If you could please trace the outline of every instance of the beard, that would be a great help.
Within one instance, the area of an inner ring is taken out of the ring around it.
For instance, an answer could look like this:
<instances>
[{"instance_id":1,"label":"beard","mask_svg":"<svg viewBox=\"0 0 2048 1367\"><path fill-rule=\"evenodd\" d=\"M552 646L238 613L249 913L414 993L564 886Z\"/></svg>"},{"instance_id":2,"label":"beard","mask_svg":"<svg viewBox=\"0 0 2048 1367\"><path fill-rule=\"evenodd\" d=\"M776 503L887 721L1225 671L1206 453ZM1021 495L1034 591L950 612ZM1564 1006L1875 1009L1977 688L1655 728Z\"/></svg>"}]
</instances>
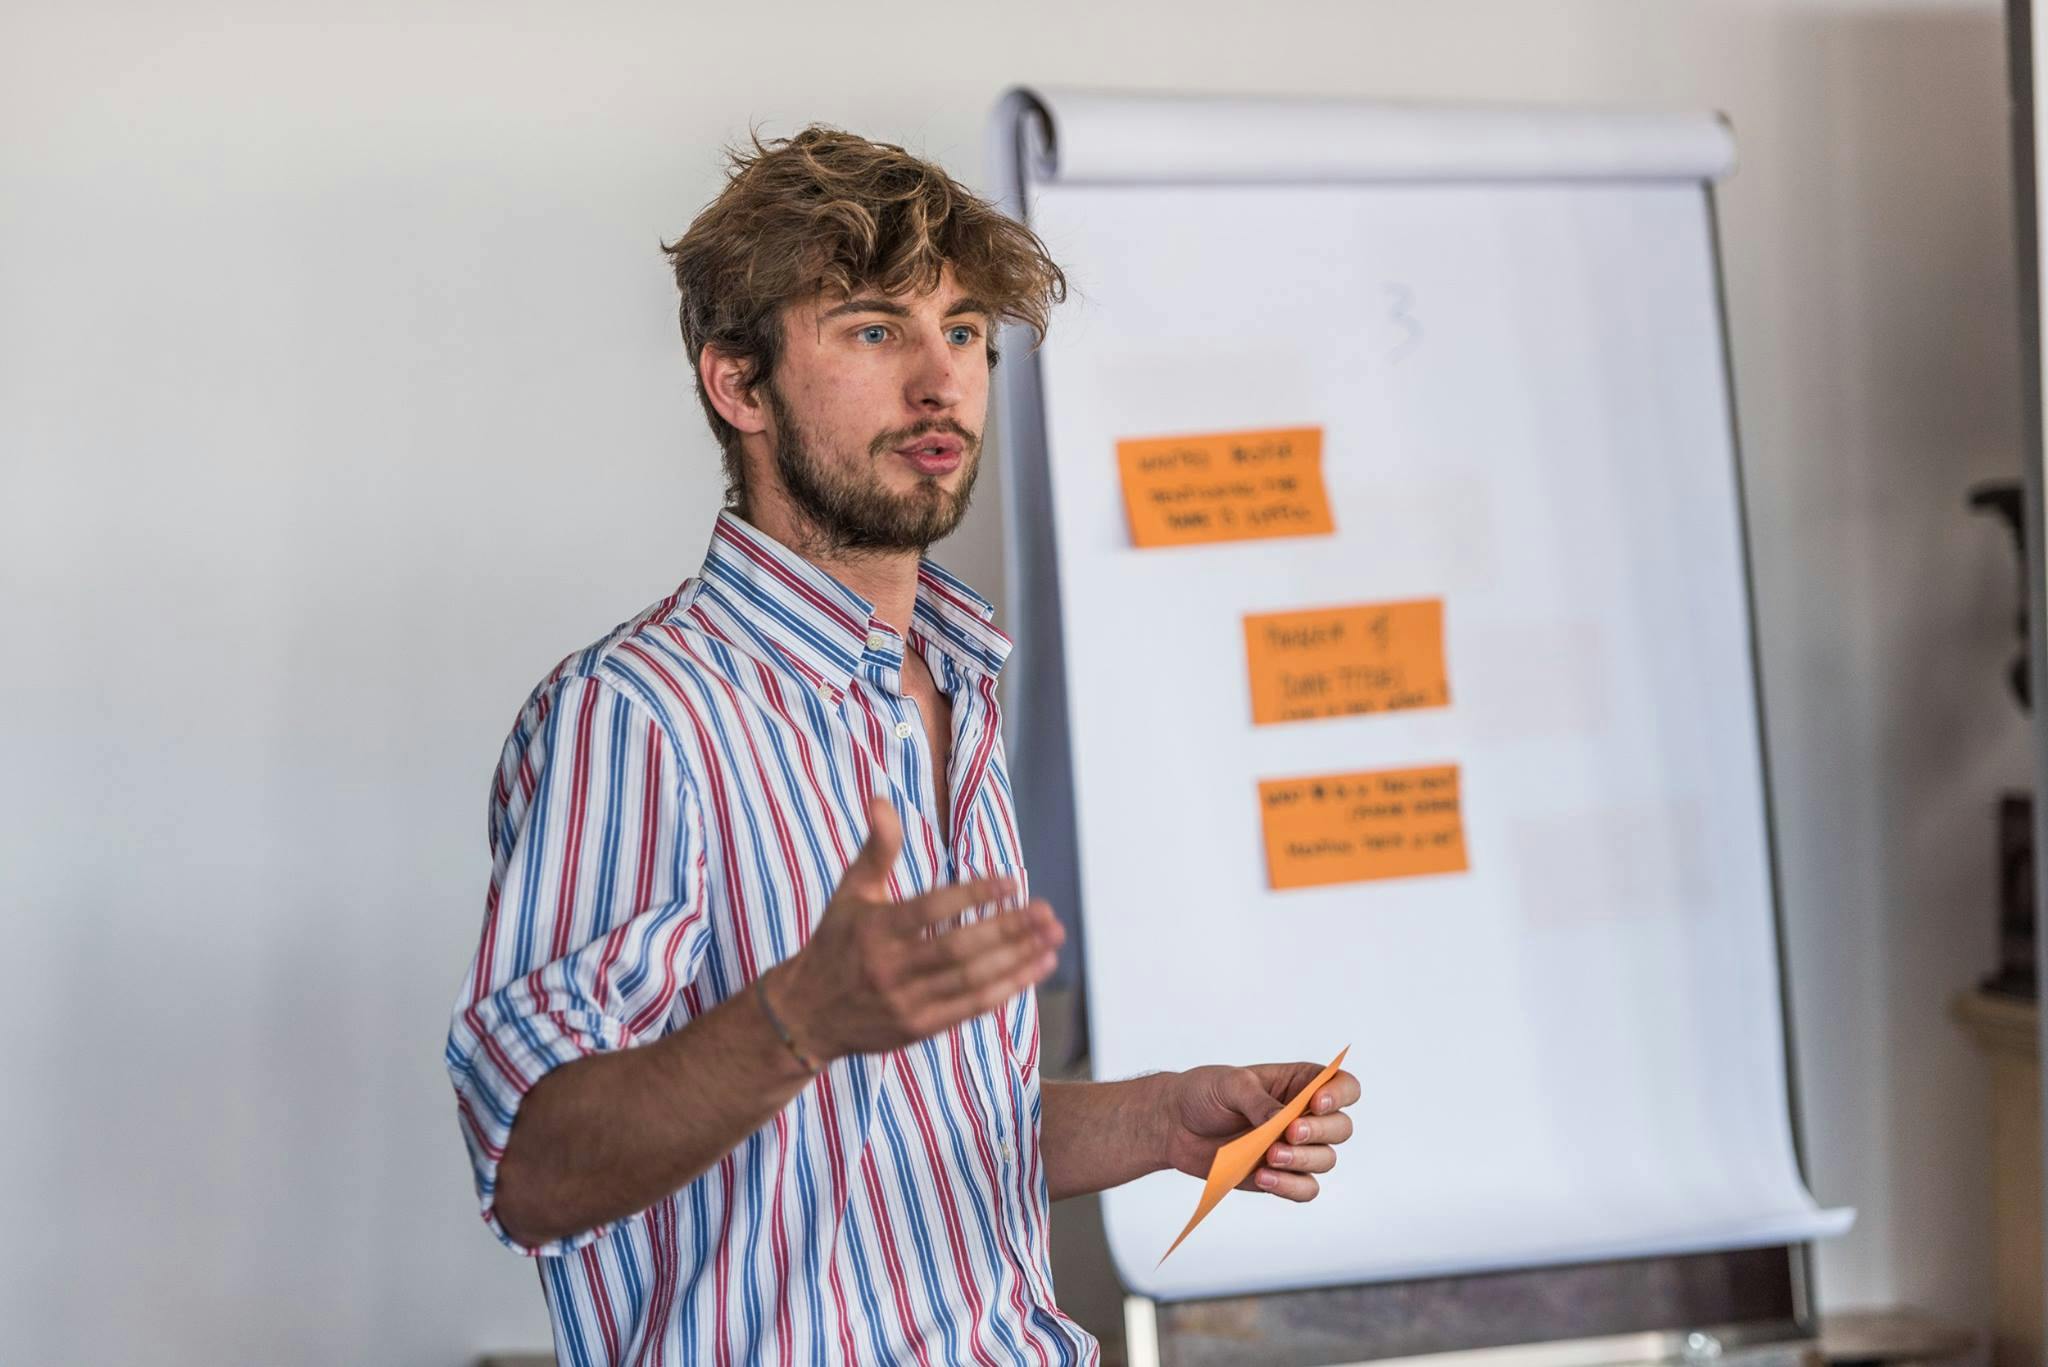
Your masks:
<instances>
[{"instance_id":1,"label":"beard","mask_svg":"<svg viewBox=\"0 0 2048 1367\"><path fill-rule=\"evenodd\" d=\"M979 436L951 419L938 419L880 434L869 443L867 469L850 460L822 457L771 379L766 386L766 400L776 425L774 456L777 470L791 503L810 525L816 548L827 552L923 552L955 529L967 511L979 469ZM916 437L935 433L951 434L962 441L961 481L957 490L946 490L939 476L920 474L916 485L908 492L896 493L880 484L873 465Z\"/></svg>"}]
</instances>

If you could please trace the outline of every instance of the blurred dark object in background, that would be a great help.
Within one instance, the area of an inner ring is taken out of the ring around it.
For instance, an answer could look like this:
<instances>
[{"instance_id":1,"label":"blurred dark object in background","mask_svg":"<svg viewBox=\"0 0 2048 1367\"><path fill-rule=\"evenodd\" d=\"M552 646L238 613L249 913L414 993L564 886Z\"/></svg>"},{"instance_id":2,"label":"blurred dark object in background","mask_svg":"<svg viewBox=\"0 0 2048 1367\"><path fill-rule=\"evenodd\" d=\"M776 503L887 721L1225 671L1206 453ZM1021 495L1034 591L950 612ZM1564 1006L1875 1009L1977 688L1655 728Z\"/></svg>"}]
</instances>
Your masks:
<instances>
[{"instance_id":1,"label":"blurred dark object in background","mask_svg":"<svg viewBox=\"0 0 2048 1367\"><path fill-rule=\"evenodd\" d=\"M2000 799L1998 830L1999 884L1999 970L1983 980L1982 986L1988 991L2032 999L2038 994L2035 952L2035 892L2032 794L2024 792L2009 792Z\"/></svg>"},{"instance_id":2,"label":"blurred dark object in background","mask_svg":"<svg viewBox=\"0 0 2048 1367\"><path fill-rule=\"evenodd\" d=\"M2016 791L2002 795L1997 813L1999 968L1982 982L1985 990L2032 999L2038 995L2035 949L2035 901L2033 798L2030 792ZM2017 481L1996 481L1980 484L1970 492L1969 505L1973 510L1994 512L2007 524L2019 562L2016 618L2017 646L2006 679L2023 710L2032 710L2027 647L2028 599L2022 486Z\"/></svg>"},{"instance_id":3,"label":"blurred dark object in background","mask_svg":"<svg viewBox=\"0 0 2048 1367\"><path fill-rule=\"evenodd\" d=\"M1969 505L1975 511L1994 510L2006 524L2011 534L2017 558L2016 632L2017 640L2014 658L2009 668L2008 681L2023 709L2031 709L2027 661L2028 593L2026 578L2027 559L2021 484L2014 481L1990 481L1977 486L1970 492Z\"/></svg>"}]
</instances>

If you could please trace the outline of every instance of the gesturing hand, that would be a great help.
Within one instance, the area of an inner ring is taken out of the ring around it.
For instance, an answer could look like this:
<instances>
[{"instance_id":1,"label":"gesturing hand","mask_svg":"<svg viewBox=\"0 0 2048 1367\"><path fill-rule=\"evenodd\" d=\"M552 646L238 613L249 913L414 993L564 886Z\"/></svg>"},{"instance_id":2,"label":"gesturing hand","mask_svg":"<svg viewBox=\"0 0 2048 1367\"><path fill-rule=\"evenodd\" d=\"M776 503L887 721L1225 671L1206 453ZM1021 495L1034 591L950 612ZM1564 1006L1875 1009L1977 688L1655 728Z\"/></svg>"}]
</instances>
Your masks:
<instances>
[{"instance_id":1,"label":"gesturing hand","mask_svg":"<svg viewBox=\"0 0 2048 1367\"><path fill-rule=\"evenodd\" d=\"M888 1051L928 1037L993 1008L1047 977L1064 936L1048 903L1038 900L961 925L950 924L970 908L1015 897L1014 877L983 878L950 885L908 900L892 900L887 882L901 845L901 827L890 803L875 797L868 802L868 838L843 876L805 948L785 963L772 990L775 1008L787 1021L797 1043L821 1063L848 1054Z\"/></svg>"},{"instance_id":2,"label":"gesturing hand","mask_svg":"<svg viewBox=\"0 0 2048 1367\"><path fill-rule=\"evenodd\" d=\"M1211 1066L1195 1068L1173 1076L1165 1094L1166 1157L1173 1168L1204 1179L1221 1144L1267 1121L1323 1070L1321 1065L1306 1062L1245 1067ZM1328 1172L1336 1163L1335 1147L1353 1134L1352 1120L1342 1112L1362 1095L1358 1079L1341 1070L1311 1097L1305 1112L1292 1123L1240 1186L1303 1202L1314 1199L1320 1188L1313 1173Z\"/></svg>"}]
</instances>

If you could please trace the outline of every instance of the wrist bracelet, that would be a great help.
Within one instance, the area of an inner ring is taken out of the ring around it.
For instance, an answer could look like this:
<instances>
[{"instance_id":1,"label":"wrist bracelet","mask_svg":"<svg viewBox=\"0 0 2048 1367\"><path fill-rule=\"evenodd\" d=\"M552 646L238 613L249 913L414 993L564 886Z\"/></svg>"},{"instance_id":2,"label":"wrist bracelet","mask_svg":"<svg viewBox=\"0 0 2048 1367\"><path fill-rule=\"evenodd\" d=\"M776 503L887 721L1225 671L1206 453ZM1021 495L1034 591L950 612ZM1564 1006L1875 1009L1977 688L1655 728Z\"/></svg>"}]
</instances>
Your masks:
<instances>
[{"instance_id":1,"label":"wrist bracelet","mask_svg":"<svg viewBox=\"0 0 2048 1367\"><path fill-rule=\"evenodd\" d=\"M820 1071L819 1066L798 1047L785 1025L769 1003L765 990L765 978L756 978L753 984L754 995L767 1019L786 1048L805 1071L814 1076Z\"/></svg>"}]
</instances>

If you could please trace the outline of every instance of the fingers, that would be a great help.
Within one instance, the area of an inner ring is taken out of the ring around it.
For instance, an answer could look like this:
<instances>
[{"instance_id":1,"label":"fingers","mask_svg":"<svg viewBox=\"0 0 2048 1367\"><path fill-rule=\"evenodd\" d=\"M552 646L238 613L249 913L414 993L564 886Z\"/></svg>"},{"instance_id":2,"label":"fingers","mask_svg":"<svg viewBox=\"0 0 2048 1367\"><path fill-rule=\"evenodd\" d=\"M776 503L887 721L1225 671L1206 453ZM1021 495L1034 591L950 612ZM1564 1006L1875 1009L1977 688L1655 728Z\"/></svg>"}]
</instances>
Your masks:
<instances>
[{"instance_id":1,"label":"fingers","mask_svg":"<svg viewBox=\"0 0 2048 1367\"><path fill-rule=\"evenodd\" d=\"M1029 935L996 942L995 947L927 974L917 987L930 995L919 1015L929 1023L928 1035L990 1011L1046 978L1054 968L1057 955L1034 935ZM944 938L950 940L968 933L964 931ZM982 924L969 929L982 930Z\"/></svg>"},{"instance_id":2,"label":"fingers","mask_svg":"<svg viewBox=\"0 0 2048 1367\"><path fill-rule=\"evenodd\" d=\"M1265 1160L1267 1166L1279 1170L1303 1173L1321 1173L1330 1171L1336 1166L1337 1156L1334 1147L1320 1144L1300 1145L1276 1143L1268 1149Z\"/></svg>"},{"instance_id":3,"label":"fingers","mask_svg":"<svg viewBox=\"0 0 2048 1367\"><path fill-rule=\"evenodd\" d=\"M842 877L840 887L875 900L887 899L889 877L901 848L902 834L901 825L892 805L884 797L870 797L867 805L868 833L860 849Z\"/></svg>"},{"instance_id":4,"label":"fingers","mask_svg":"<svg viewBox=\"0 0 2048 1367\"><path fill-rule=\"evenodd\" d=\"M1279 1171L1262 1165L1242 1185L1245 1189L1256 1190L1297 1202L1311 1201L1318 1195L1320 1188L1315 1178L1304 1174Z\"/></svg>"},{"instance_id":5,"label":"fingers","mask_svg":"<svg viewBox=\"0 0 2048 1367\"><path fill-rule=\"evenodd\" d=\"M1323 1066L1312 1062L1299 1061L1290 1063L1275 1063L1255 1065L1250 1070L1257 1074L1262 1084L1275 1096L1284 1100L1291 1100L1299 1091L1317 1078L1323 1070ZM1309 1109L1312 1113L1318 1110L1316 1103L1337 1081L1335 1077L1310 1100Z\"/></svg>"},{"instance_id":6,"label":"fingers","mask_svg":"<svg viewBox=\"0 0 2048 1367\"><path fill-rule=\"evenodd\" d=\"M1353 1132L1352 1121L1342 1112L1361 1098L1361 1086L1357 1077L1341 1069L1311 1096L1301 1117L1289 1125L1285 1138L1298 1143L1337 1143L1349 1138ZM1258 1065L1251 1069L1270 1093L1278 1097L1290 1098L1322 1072L1321 1066L1308 1062Z\"/></svg>"},{"instance_id":7,"label":"fingers","mask_svg":"<svg viewBox=\"0 0 2048 1367\"><path fill-rule=\"evenodd\" d=\"M937 1007L948 1019L949 1024L991 1011L1048 977L1056 963L1056 953L1028 944L1002 954L980 956L962 981L967 985L940 998Z\"/></svg>"},{"instance_id":8,"label":"fingers","mask_svg":"<svg viewBox=\"0 0 2048 1367\"><path fill-rule=\"evenodd\" d=\"M1312 1097L1308 1111L1319 1116L1354 1105L1362 1095L1360 1082L1354 1075L1341 1070Z\"/></svg>"},{"instance_id":9,"label":"fingers","mask_svg":"<svg viewBox=\"0 0 2048 1367\"><path fill-rule=\"evenodd\" d=\"M972 907L1008 899L1017 895L1017 882L1013 875L981 878L948 885L897 904L896 911L899 928L905 931L915 931L953 919Z\"/></svg>"},{"instance_id":10,"label":"fingers","mask_svg":"<svg viewBox=\"0 0 2048 1367\"><path fill-rule=\"evenodd\" d=\"M907 957L907 968L911 975L937 977L946 991L957 992L968 990L993 976L983 961L1002 958L1012 952L1039 953L1053 951L1065 938L1048 904L1036 900L1024 908L993 914L937 937L916 940Z\"/></svg>"},{"instance_id":11,"label":"fingers","mask_svg":"<svg viewBox=\"0 0 2048 1367\"><path fill-rule=\"evenodd\" d=\"M921 944L911 967L917 988L928 995L947 1016L949 1024L992 1009L1049 976L1057 961L1056 948L1064 937L1045 902L1035 902L1025 909L999 914Z\"/></svg>"},{"instance_id":12,"label":"fingers","mask_svg":"<svg viewBox=\"0 0 2048 1367\"><path fill-rule=\"evenodd\" d=\"M1313 1174L1331 1172L1338 1158L1334 1146L1350 1139L1354 1132L1353 1120L1343 1110L1358 1101L1362 1092L1356 1076L1340 1071L1311 1097L1305 1113L1289 1123L1280 1140L1269 1148L1262 1163L1242 1185L1299 1203L1315 1199L1321 1188ZM1273 1065L1267 1071L1279 1090L1291 1094L1322 1071L1314 1064Z\"/></svg>"},{"instance_id":13,"label":"fingers","mask_svg":"<svg viewBox=\"0 0 2048 1367\"><path fill-rule=\"evenodd\" d=\"M1315 1144L1332 1145L1344 1142L1352 1136L1354 1129L1351 1117L1340 1112L1332 1115L1316 1117L1303 1116L1290 1123L1282 1141L1299 1145Z\"/></svg>"},{"instance_id":14,"label":"fingers","mask_svg":"<svg viewBox=\"0 0 2048 1367\"><path fill-rule=\"evenodd\" d=\"M893 964L887 975L888 989L902 1025L923 1039L993 1009L1048 977L1056 963L1056 949L1064 937L1048 904L1040 900L1015 910L1000 912L934 937L906 936L894 941ZM977 885L972 883L945 890L959 895L940 899L940 905L974 904ZM1008 880L980 880L1001 885Z\"/></svg>"}]
</instances>

